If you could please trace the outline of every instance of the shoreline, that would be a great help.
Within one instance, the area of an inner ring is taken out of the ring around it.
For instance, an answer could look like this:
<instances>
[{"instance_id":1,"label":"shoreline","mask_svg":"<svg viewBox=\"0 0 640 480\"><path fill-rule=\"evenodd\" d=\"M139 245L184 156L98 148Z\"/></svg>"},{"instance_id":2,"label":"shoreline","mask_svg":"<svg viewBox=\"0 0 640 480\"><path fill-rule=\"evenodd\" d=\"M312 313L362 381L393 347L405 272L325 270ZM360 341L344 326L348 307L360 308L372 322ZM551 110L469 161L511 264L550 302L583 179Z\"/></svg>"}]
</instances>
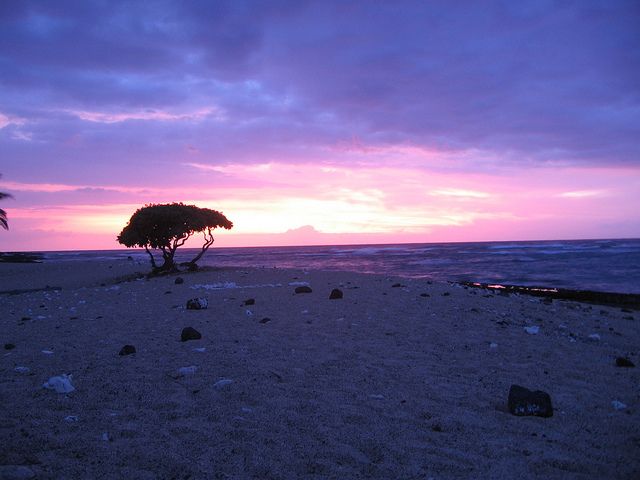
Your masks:
<instances>
[{"instance_id":1,"label":"shoreline","mask_svg":"<svg viewBox=\"0 0 640 480\"><path fill-rule=\"evenodd\" d=\"M640 327L636 318L617 308L560 300L547 304L543 298L496 294L456 284L390 276L328 271L262 268L223 268L180 274L183 284L173 275L115 283L117 279L146 270L148 265L124 260L116 261L0 265L0 285L61 285L61 290L43 290L0 296L0 336L5 349L0 359L0 394L5 408L0 413L0 474L23 466L39 478L128 476L132 478L166 478L188 475L192 478L461 478L632 478L640 472L640 445L636 442L640 411L636 387L640 382L638 368L617 368L617 356L640 365ZM549 393L555 413L549 418L513 416L507 409L507 394L512 384ZM62 395L42 387L51 377L69 373L75 391ZM207 310L187 310L186 303L191 298L207 298ZM184 327L192 327L202 334L200 340L179 341ZM134 345L136 354L118 355L124 345ZM340 289L345 297L329 300L331 290ZM311 287L312 293L294 293L302 284Z\"/></svg>"},{"instance_id":2,"label":"shoreline","mask_svg":"<svg viewBox=\"0 0 640 480\"><path fill-rule=\"evenodd\" d=\"M505 284L495 282L459 281L443 279L432 279L427 280L442 283L458 284L465 287L482 289L501 294L521 294L536 297L541 297L551 300L570 300L590 304L611 306L636 310L640 310L640 294L563 288L551 286L540 286ZM133 276L146 277L150 274L148 264L145 271L145 262L135 261L130 257L125 260L77 260L73 262L85 262L112 263L121 264L125 261L135 266L136 272L111 280L112 284L121 283L131 280ZM6 288L0 280L0 295L13 295L44 290L59 290L63 287L49 283L43 287L27 288ZM43 258L42 254L30 253L26 258L15 261L0 260L0 263L17 264L44 263L52 266L59 262L48 262ZM221 267L204 266L199 268L198 272L210 272L222 269L230 269L235 270L249 268L244 266L225 265ZM309 271L341 273L363 275L377 275L390 276L382 273L363 273L347 270L326 270L310 268ZM166 274L166 276L187 275L194 272L180 271ZM405 279L421 280L421 278L401 275L393 275ZM275 269L286 270L279 267L259 267L267 269L271 268ZM6 255L14 255L10 253Z\"/></svg>"}]
</instances>

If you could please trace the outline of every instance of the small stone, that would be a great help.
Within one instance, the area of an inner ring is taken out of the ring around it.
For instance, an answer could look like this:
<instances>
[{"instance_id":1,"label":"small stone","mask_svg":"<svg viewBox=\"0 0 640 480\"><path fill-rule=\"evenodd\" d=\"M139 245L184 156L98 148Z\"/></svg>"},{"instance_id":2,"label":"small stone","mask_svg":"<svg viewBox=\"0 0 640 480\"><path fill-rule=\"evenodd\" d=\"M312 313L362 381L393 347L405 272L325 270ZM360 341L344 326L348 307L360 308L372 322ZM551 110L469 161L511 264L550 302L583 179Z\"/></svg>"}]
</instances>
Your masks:
<instances>
[{"instance_id":1,"label":"small stone","mask_svg":"<svg viewBox=\"0 0 640 480\"><path fill-rule=\"evenodd\" d=\"M174 284L182 284L184 283L184 279L181 277L177 277L174 282Z\"/></svg>"},{"instance_id":2,"label":"small stone","mask_svg":"<svg viewBox=\"0 0 640 480\"><path fill-rule=\"evenodd\" d=\"M208 305L208 300L205 298L195 298L187 301L186 308L189 309L194 310L198 310L207 309Z\"/></svg>"},{"instance_id":3,"label":"small stone","mask_svg":"<svg viewBox=\"0 0 640 480\"><path fill-rule=\"evenodd\" d=\"M513 415L520 416L531 416L550 417L554 414L549 394L543 391L532 391L518 385L511 385L508 398L508 409Z\"/></svg>"},{"instance_id":4,"label":"small stone","mask_svg":"<svg viewBox=\"0 0 640 480\"><path fill-rule=\"evenodd\" d=\"M430 295L426 293L422 293L421 292L420 297L426 298L431 296Z\"/></svg>"},{"instance_id":5,"label":"small stone","mask_svg":"<svg viewBox=\"0 0 640 480\"><path fill-rule=\"evenodd\" d=\"M25 366L17 366L14 368L14 372L15 371L22 374L27 374L30 372L30 368Z\"/></svg>"},{"instance_id":6,"label":"small stone","mask_svg":"<svg viewBox=\"0 0 640 480\"><path fill-rule=\"evenodd\" d=\"M255 304L255 299L251 298L246 300L245 299L244 304L246 306L250 306Z\"/></svg>"},{"instance_id":7,"label":"small stone","mask_svg":"<svg viewBox=\"0 0 640 480\"><path fill-rule=\"evenodd\" d=\"M404 286L400 283L396 283L392 285L391 288L400 288Z\"/></svg>"},{"instance_id":8,"label":"small stone","mask_svg":"<svg viewBox=\"0 0 640 480\"><path fill-rule=\"evenodd\" d=\"M619 367L635 367L635 364L629 359L625 357L617 357L616 360L616 366Z\"/></svg>"},{"instance_id":9,"label":"small stone","mask_svg":"<svg viewBox=\"0 0 640 480\"><path fill-rule=\"evenodd\" d=\"M179 368L178 371L178 375L183 376L192 375L196 373L198 369L198 367L193 365L192 366L188 366Z\"/></svg>"},{"instance_id":10,"label":"small stone","mask_svg":"<svg viewBox=\"0 0 640 480\"><path fill-rule=\"evenodd\" d=\"M65 417L64 416L64 421L71 423L73 423L78 422L79 418L78 416L73 415L69 415Z\"/></svg>"},{"instance_id":11,"label":"small stone","mask_svg":"<svg viewBox=\"0 0 640 480\"><path fill-rule=\"evenodd\" d=\"M259 323L263 324L267 323L272 320L269 317L265 317L261 319Z\"/></svg>"},{"instance_id":12,"label":"small stone","mask_svg":"<svg viewBox=\"0 0 640 480\"><path fill-rule=\"evenodd\" d=\"M181 341L183 342L191 340L197 340L202 338L202 336L200 332L191 327L184 327L181 333Z\"/></svg>"},{"instance_id":13,"label":"small stone","mask_svg":"<svg viewBox=\"0 0 640 480\"><path fill-rule=\"evenodd\" d=\"M450 296L450 292L445 292L441 295L444 296Z\"/></svg>"},{"instance_id":14,"label":"small stone","mask_svg":"<svg viewBox=\"0 0 640 480\"><path fill-rule=\"evenodd\" d=\"M54 390L58 393L69 393L75 390L74 386L71 384L72 376L70 375L62 374L62 375L49 378L49 380L43 384L43 388Z\"/></svg>"},{"instance_id":15,"label":"small stone","mask_svg":"<svg viewBox=\"0 0 640 480\"><path fill-rule=\"evenodd\" d=\"M498 347L498 344L494 342L491 342L489 346L490 348L494 349Z\"/></svg>"},{"instance_id":16,"label":"small stone","mask_svg":"<svg viewBox=\"0 0 640 480\"><path fill-rule=\"evenodd\" d=\"M599 341L601 338L599 334L595 333L588 335L588 338L593 341Z\"/></svg>"},{"instance_id":17,"label":"small stone","mask_svg":"<svg viewBox=\"0 0 640 480\"><path fill-rule=\"evenodd\" d=\"M524 327L524 330L529 334L534 335L539 333L539 326L526 326L528 327Z\"/></svg>"},{"instance_id":18,"label":"small stone","mask_svg":"<svg viewBox=\"0 0 640 480\"><path fill-rule=\"evenodd\" d=\"M136 352L136 350L134 346L132 345L124 345L119 352L119 355L122 356L133 354L137 353Z\"/></svg>"},{"instance_id":19,"label":"small stone","mask_svg":"<svg viewBox=\"0 0 640 480\"><path fill-rule=\"evenodd\" d=\"M3 480L28 480L36 477L35 472L30 468L26 466L22 465L2 465L0 468L0 478Z\"/></svg>"},{"instance_id":20,"label":"small stone","mask_svg":"<svg viewBox=\"0 0 640 480\"><path fill-rule=\"evenodd\" d=\"M308 286L304 285L306 286L299 286L295 288L295 292L296 294L305 293L312 293L312 289Z\"/></svg>"},{"instance_id":21,"label":"small stone","mask_svg":"<svg viewBox=\"0 0 640 480\"><path fill-rule=\"evenodd\" d=\"M224 387L233 383L233 380L224 378L219 380L214 383L213 387L217 389L221 389Z\"/></svg>"},{"instance_id":22,"label":"small stone","mask_svg":"<svg viewBox=\"0 0 640 480\"><path fill-rule=\"evenodd\" d=\"M330 294L329 299L333 300L334 299L342 299L343 297L343 293L341 290L337 289L333 289Z\"/></svg>"},{"instance_id":23,"label":"small stone","mask_svg":"<svg viewBox=\"0 0 640 480\"><path fill-rule=\"evenodd\" d=\"M11 343L8 343L4 344L4 349L7 350L11 350L15 348L15 344Z\"/></svg>"},{"instance_id":24,"label":"small stone","mask_svg":"<svg viewBox=\"0 0 640 480\"><path fill-rule=\"evenodd\" d=\"M616 410L623 410L627 408L627 405L617 400L613 400L611 403L613 408Z\"/></svg>"}]
</instances>

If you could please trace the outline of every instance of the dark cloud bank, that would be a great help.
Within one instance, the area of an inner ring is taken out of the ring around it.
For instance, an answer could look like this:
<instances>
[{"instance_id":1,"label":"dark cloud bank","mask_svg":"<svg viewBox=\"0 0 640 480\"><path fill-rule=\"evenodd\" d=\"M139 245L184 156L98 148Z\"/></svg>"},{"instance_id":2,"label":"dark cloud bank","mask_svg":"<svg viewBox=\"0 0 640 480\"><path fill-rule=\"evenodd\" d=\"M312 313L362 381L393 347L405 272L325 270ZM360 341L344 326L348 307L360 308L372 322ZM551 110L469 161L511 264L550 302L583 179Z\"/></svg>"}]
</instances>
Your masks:
<instances>
[{"instance_id":1,"label":"dark cloud bank","mask_svg":"<svg viewBox=\"0 0 640 480\"><path fill-rule=\"evenodd\" d=\"M134 157L142 163L167 160L200 151L200 161L224 162L296 157L317 161L317 150L354 138L366 145L414 145L453 151L472 149L491 152L509 162L543 163L560 162L588 165L638 165L640 156L640 3L635 1L425 2L236 1L223 2L1 2L0 7L0 113L8 119L0 132L0 147L13 162L42 166L42 156L55 155L58 169L70 171L88 156L123 168ZM78 118L78 112L139 115L166 112L181 118L169 121L134 118L121 122Z\"/></svg>"}]
</instances>

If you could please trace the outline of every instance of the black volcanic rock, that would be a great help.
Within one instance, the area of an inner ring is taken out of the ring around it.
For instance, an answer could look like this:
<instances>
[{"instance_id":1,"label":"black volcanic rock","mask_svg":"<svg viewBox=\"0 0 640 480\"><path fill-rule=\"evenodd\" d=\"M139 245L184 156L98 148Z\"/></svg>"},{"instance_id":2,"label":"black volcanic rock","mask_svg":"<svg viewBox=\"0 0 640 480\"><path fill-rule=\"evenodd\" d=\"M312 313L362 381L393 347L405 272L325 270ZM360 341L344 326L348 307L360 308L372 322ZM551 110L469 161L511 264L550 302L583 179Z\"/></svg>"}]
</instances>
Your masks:
<instances>
[{"instance_id":1,"label":"black volcanic rock","mask_svg":"<svg viewBox=\"0 0 640 480\"><path fill-rule=\"evenodd\" d=\"M299 286L295 288L295 292L296 294L305 293L312 293L312 289L308 286Z\"/></svg>"},{"instance_id":2,"label":"black volcanic rock","mask_svg":"<svg viewBox=\"0 0 640 480\"><path fill-rule=\"evenodd\" d=\"M205 298L195 298L187 301L186 308L192 310L198 310L207 309L208 305L208 300Z\"/></svg>"},{"instance_id":3,"label":"black volcanic rock","mask_svg":"<svg viewBox=\"0 0 640 480\"><path fill-rule=\"evenodd\" d=\"M333 289L330 294L329 299L333 300L334 299L342 299L343 297L343 292L339 289Z\"/></svg>"},{"instance_id":4,"label":"black volcanic rock","mask_svg":"<svg viewBox=\"0 0 640 480\"><path fill-rule=\"evenodd\" d=\"M177 277L174 282L176 284L182 284L184 283L184 279L181 277Z\"/></svg>"},{"instance_id":5,"label":"black volcanic rock","mask_svg":"<svg viewBox=\"0 0 640 480\"><path fill-rule=\"evenodd\" d=\"M181 333L181 341L183 342L191 340L197 340L202 338L202 334L192 327L184 327Z\"/></svg>"},{"instance_id":6,"label":"black volcanic rock","mask_svg":"<svg viewBox=\"0 0 640 480\"><path fill-rule=\"evenodd\" d=\"M119 352L119 355L122 356L133 354L137 353L136 352L136 350L134 346L132 345L124 345Z\"/></svg>"},{"instance_id":7,"label":"black volcanic rock","mask_svg":"<svg viewBox=\"0 0 640 480\"><path fill-rule=\"evenodd\" d=\"M426 293L421 293L420 296L422 297L426 297L424 298L429 297L430 297L430 295Z\"/></svg>"},{"instance_id":8,"label":"black volcanic rock","mask_svg":"<svg viewBox=\"0 0 640 480\"><path fill-rule=\"evenodd\" d=\"M404 286L400 283L396 283L392 285L391 288L400 288Z\"/></svg>"},{"instance_id":9,"label":"black volcanic rock","mask_svg":"<svg viewBox=\"0 0 640 480\"><path fill-rule=\"evenodd\" d=\"M8 343L4 344L4 349L7 350L11 350L15 348L15 344L11 343Z\"/></svg>"},{"instance_id":10,"label":"black volcanic rock","mask_svg":"<svg viewBox=\"0 0 640 480\"><path fill-rule=\"evenodd\" d=\"M635 364L629 359L625 357L617 357L616 360L616 366L619 367L635 367Z\"/></svg>"},{"instance_id":11,"label":"black volcanic rock","mask_svg":"<svg viewBox=\"0 0 640 480\"><path fill-rule=\"evenodd\" d=\"M261 319L259 323L263 324L267 323L272 320L271 319L267 317L265 317Z\"/></svg>"},{"instance_id":12,"label":"black volcanic rock","mask_svg":"<svg viewBox=\"0 0 640 480\"><path fill-rule=\"evenodd\" d=\"M549 394L543 391L532 391L518 385L511 385L508 398L508 409L513 415L520 416L531 416L550 417L554 414Z\"/></svg>"},{"instance_id":13,"label":"black volcanic rock","mask_svg":"<svg viewBox=\"0 0 640 480\"><path fill-rule=\"evenodd\" d=\"M255 299L251 298L244 301L244 305L247 306L254 305L255 303Z\"/></svg>"}]
</instances>

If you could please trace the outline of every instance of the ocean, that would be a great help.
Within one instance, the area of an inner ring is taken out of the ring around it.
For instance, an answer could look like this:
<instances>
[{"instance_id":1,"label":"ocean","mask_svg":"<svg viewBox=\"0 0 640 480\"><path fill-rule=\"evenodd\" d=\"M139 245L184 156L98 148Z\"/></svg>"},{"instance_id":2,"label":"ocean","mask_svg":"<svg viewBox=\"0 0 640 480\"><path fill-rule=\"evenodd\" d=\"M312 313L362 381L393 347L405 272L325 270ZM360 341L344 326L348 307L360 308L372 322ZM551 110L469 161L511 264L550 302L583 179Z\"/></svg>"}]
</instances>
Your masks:
<instances>
[{"instance_id":1,"label":"ocean","mask_svg":"<svg viewBox=\"0 0 640 480\"><path fill-rule=\"evenodd\" d=\"M280 247L224 248L212 247L198 263L202 266L227 267L255 267L335 270L382 274L447 281L491 283L523 286L640 294L640 239L610 239L600 240L454 243ZM132 257L136 260L149 261L144 250L122 250L105 251L48 252L44 254L45 261L69 261L85 259L114 259ZM179 250L176 256L177 261L187 261L195 255L196 249Z\"/></svg>"}]
</instances>

